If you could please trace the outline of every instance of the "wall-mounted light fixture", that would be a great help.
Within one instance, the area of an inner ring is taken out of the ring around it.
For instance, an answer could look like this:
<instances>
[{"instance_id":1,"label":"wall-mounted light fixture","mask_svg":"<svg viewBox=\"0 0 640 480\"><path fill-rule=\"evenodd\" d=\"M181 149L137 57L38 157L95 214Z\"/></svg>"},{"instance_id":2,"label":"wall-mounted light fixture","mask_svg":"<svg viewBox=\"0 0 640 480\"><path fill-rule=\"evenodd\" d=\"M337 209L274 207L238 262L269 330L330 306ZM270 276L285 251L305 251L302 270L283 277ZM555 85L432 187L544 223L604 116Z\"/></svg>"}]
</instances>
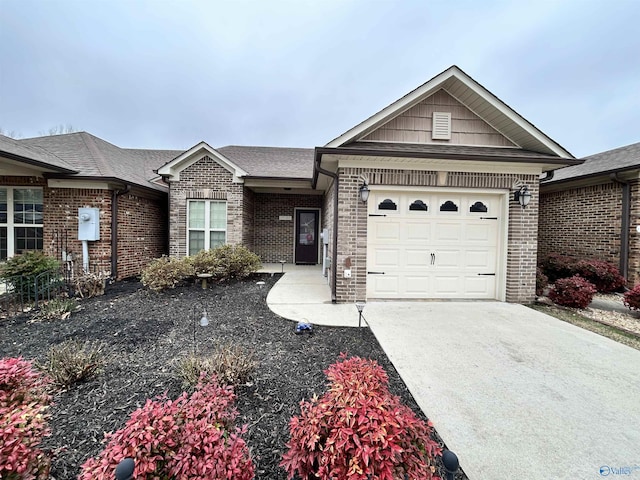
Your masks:
<instances>
[{"instance_id":1,"label":"wall-mounted light fixture","mask_svg":"<svg viewBox=\"0 0 640 480\"><path fill-rule=\"evenodd\" d=\"M531 193L526 185L524 185L514 192L514 200L517 201L524 209L528 205L532 197Z\"/></svg>"},{"instance_id":2,"label":"wall-mounted light fixture","mask_svg":"<svg viewBox=\"0 0 640 480\"><path fill-rule=\"evenodd\" d=\"M366 203L368 200L370 191L368 185L365 181L361 187L359 189L360 197L363 203Z\"/></svg>"}]
</instances>

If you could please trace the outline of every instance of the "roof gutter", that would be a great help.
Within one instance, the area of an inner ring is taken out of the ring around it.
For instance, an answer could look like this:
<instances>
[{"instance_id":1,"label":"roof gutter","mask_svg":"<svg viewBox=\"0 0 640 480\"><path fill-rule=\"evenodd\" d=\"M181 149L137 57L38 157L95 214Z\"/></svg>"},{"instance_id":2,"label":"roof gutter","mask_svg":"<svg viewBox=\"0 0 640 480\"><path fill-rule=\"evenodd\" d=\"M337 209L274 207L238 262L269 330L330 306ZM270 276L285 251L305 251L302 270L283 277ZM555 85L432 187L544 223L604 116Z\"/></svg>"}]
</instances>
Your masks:
<instances>
[{"instance_id":1,"label":"roof gutter","mask_svg":"<svg viewBox=\"0 0 640 480\"><path fill-rule=\"evenodd\" d=\"M315 190L319 174L323 174L334 179L333 185L334 187L333 212L332 252L331 269L332 276L331 289L331 298L333 304L337 302L336 288L337 284L337 258L338 236L338 197L339 177L337 173L324 169L320 165L322 154L321 148L315 148L314 164L313 187Z\"/></svg>"},{"instance_id":2,"label":"roof gutter","mask_svg":"<svg viewBox=\"0 0 640 480\"><path fill-rule=\"evenodd\" d=\"M111 264L111 277L117 280L118 256L118 223L117 219L118 213L118 197L127 193L131 190L131 184L125 184L125 188L122 190L118 190L114 189L112 192L111 213L111 243L112 247Z\"/></svg>"},{"instance_id":3,"label":"roof gutter","mask_svg":"<svg viewBox=\"0 0 640 480\"><path fill-rule=\"evenodd\" d=\"M612 181L622 186L622 204L621 221L620 244L620 273L626 278L628 278L629 252L629 230L630 222L631 200L631 187L629 181L624 180L619 177L618 172L616 172L609 175Z\"/></svg>"}]
</instances>

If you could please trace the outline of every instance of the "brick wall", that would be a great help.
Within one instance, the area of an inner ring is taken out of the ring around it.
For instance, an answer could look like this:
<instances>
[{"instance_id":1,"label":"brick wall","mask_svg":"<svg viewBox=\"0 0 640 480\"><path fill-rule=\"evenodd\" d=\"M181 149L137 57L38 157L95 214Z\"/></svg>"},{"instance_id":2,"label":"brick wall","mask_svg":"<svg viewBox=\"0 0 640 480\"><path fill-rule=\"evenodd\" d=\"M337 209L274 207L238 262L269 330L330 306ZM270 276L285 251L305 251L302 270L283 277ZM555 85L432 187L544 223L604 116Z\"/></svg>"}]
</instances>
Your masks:
<instances>
[{"instance_id":1,"label":"brick wall","mask_svg":"<svg viewBox=\"0 0 640 480\"><path fill-rule=\"evenodd\" d=\"M254 228L255 220L254 214L255 210L255 196L254 192L247 188L244 188L243 193L243 197L242 240L242 244L250 250L255 252L255 226Z\"/></svg>"},{"instance_id":2,"label":"brick wall","mask_svg":"<svg viewBox=\"0 0 640 480\"><path fill-rule=\"evenodd\" d=\"M289 263L294 263L294 246L295 208L322 208L322 195L269 194L261 193L255 195L254 229L255 233L254 239L255 251L266 264L284 260ZM279 220L279 216L289 216L292 220ZM323 217L320 221L325 224Z\"/></svg>"},{"instance_id":3,"label":"brick wall","mask_svg":"<svg viewBox=\"0 0 640 480\"><path fill-rule=\"evenodd\" d=\"M155 200L132 194L125 194L118 197L118 242L117 246L118 256L117 275L119 279L139 275L149 262L167 253L167 216L166 199L162 198Z\"/></svg>"},{"instance_id":4,"label":"brick wall","mask_svg":"<svg viewBox=\"0 0 640 480\"><path fill-rule=\"evenodd\" d=\"M449 187L495 189L499 191L512 190L515 183L527 184L533 196L530 203L525 210L513 201L509 201L509 215L506 276L506 301L511 302L530 302L535 296L535 271L537 248L538 176L532 175L463 173L450 172L443 183L438 183L437 172L430 172L406 170L375 170L352 168L339 168L338 212L339 216L337 265L338 273L344 269L348 260L351 264L352 276L349 280L337 275L336 294L338 302L351 302L366 298L366 264L367 210L360 200L359 190L363 177L368 179L371 185L391 185L425 187ZM325 203L325 209L330 210L329 205Z\"/></svg>"},{"instance_id":5,"label":"brick wall","mask_svg":"<svg viewBox=\"0 0 640 480\"><path fill-rule=\"evenodd\" d=\"M207 199L218 200L227 200L227 244L243 244L244 203L246 198L243 189L243 184L233 182L233 175L210 157L206 156L180 172L180 180L171 182L169 213L169 251L171 256L182 257L187 256L187 240L186 236L187 220L187 200Z\"/></svg>"},{"instance_id":6,"label":"brick wall","mask_svg":"<svg viewBox=\"0 0 640 480\"><path fill-rule=\"evenodd\" d=\"M541 193L540 205L539 245L538 254L541 259L551 253L556 253L580 257L601 259L620 266L620 234L622 218L622 186L613 182L607 182L600 184L568 189L563 191ZM630 287L640 282L640 236L636 230L636 225L640 224L640 186L637 179L631 182L631 206L629 230L629 267L627 272L622 272L626 277Z\"/></svg>"}]
</instances>

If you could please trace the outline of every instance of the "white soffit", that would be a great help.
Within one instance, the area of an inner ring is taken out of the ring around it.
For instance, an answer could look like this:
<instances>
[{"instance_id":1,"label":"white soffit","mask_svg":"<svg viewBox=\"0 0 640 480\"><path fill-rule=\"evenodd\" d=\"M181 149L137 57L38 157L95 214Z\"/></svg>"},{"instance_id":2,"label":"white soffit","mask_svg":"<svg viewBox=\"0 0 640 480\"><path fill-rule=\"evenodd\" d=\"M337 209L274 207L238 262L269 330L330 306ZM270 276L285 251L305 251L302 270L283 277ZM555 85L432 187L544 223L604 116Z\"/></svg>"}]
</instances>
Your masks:
<instances>
[{"instance_id":1,"label":"white soffit","mask_svg":"<svg viewBox=\"0 0 640 480\"><path fill-rule=\"evenodd\" d=\"M232 174L234 183L243 183L242 177L246 176L247 172L235 164L222 154L210 146L205 142L201 142L196 145L157 170L158 174L164 177L169 177L170 180L177 181L180 179L180 172L186 168L200 160L207 155Z\"/></svg>"},{"instance_id":2,"label":"white soffit","mask_svg":"<svg viewBox=\"0 0 640 480\"><path fill-rule=\"evenodd\" d=\"M566 158L575 158L571 154L512 109L456 66L452 66L419 87L328 143L325 147L336 148L362 138L439 90L443 89L467 107L482 119L521 148Z\"/></svg>"}]
</instances>

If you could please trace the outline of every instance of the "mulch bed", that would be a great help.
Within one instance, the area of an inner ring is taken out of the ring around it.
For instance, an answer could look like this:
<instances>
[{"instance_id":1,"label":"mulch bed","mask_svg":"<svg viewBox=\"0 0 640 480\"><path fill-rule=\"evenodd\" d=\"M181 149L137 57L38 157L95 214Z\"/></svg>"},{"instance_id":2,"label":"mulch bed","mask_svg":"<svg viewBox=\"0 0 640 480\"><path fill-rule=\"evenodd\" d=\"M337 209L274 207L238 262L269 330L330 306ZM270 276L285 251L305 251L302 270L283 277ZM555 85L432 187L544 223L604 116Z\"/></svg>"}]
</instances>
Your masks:
<instances>
[{"instance_id":1,"label":"mulch bed","mask_svg":"<svg viewBox=\"0 0 640 480\"><path fill-rule=\"evenodd\" d=\"M299 401L324 393L326 381L323 371L343 352L377 360L389 374L391 391L397 395L421 417L425 418L369 329L316 327L313 334L295 335L295 323L281 318L271 312L266 305L266 295L280 275L255 275L244 281L216 285L204 291L197 285L186 285L164 293L156 293L143 288L139 282L122 281L108 287L104 296L82 300L81 309L66 320L50 322L31 322L29 313L0 321L0 357L15 356L43 360L49 346L71 339L104 342L109 362L98 376L55 395L54 404L50 410L52 434L43 444L54 453L51 478L60 480L76 478L84 461L102 451L104 433L121 428L133 410L142 406L146 399L166 393L173 399L182 391L181 382L173 373L175 361L194 352L193 326L206 308L210 322L209 326L196 328L198 353L211 353L217 342L231 342L255 351L259 365L251 382L236 389L240 423L248 425L247 439L256 467L256 479L286 479L284 471L278 466L288 438L288 423L291 416L299 413ZM455 478L468 478L460 472Z\"/></svg>"}]
</instances>

